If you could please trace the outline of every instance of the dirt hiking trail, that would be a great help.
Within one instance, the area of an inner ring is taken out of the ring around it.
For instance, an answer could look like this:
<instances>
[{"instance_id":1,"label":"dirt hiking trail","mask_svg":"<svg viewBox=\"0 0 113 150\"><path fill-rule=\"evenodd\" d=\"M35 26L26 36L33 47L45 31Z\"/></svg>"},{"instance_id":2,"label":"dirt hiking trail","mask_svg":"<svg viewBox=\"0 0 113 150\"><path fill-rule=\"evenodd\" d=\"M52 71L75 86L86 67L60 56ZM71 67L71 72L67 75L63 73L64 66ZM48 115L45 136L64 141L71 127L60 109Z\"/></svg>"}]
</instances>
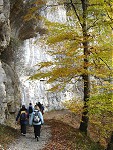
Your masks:
<instances>
[{"instance_id":1,"label":"dirt hiking trail","mask_svg":"<svg viewBox=\"0 0 113 150\"><path fill-rule=\"evenodd\" d=\"M45 120L44 126L43 124L41 128L41 132L40 136L39 141L36 141L35 137L34 139L34 131L32 126L27 126L27 131L26 136L22 136L22 135L17 139L10 145L9 146L7 150L42 150L49 141L52 135L51 134L51 130L50 126L47 125ZM77 128L77 122L76 124L73 120L73 116L69 115L70 113L66 110L62 110L64 111L54 111L47 113L44 114L44 120L54 119L57 120L64 120L62 121L67 122L67 118L70 119L70 123L72 120L74 124L70 124L73 126L75 126L75 123Z\"/></svg>"},{"instance_id":2,"label":"dirt hiking trail","mask_svg":"<svg viewBox=\"0 0 113 150\"><path fill-rule=\"evenodd\" d=\"M43 125L41 128L41 134L39 140L40 141L36 141L35 137L34 139L34 134L33 127L27 127L27 131L26 136L23 136L23 135L19 137L19 138L15 140L13 144L11 144L7 150L39 150L43 149L48 142L51 136L51 132L49 126L47 125Z\"/></svg>"}]
</instances>

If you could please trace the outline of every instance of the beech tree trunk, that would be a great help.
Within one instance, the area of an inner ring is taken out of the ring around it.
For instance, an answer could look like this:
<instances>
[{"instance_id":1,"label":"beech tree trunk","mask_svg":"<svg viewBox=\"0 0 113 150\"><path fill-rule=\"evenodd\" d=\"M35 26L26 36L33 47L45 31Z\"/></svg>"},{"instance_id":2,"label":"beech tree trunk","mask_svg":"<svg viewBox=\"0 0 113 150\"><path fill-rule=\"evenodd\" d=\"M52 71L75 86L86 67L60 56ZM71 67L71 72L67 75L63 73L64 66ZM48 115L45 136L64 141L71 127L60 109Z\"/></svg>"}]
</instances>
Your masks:
<instances>
[{"instance_id":1,"label":"beech tree trunk","mask_svg":"<svg viewBox=\"0 0 113 150\"><path fill-rule=\"evenodd\" d=\"M109 142L106 150L113 150L113 133L112 131L110 142Z\"/></svg>"},{"instance_id":2,"label":"beech tree trunk","mask_svg":"<svg viewBox=\"0 0 113 150\"><path fill-rule=\"evenodd\" d=\"M86 21L87 17L87 0L81 0L83 13L83 18L82 16L83 20L82 26L83 36L83 40L84 56L85 56L84 61L84 72L85 72L82 77L83 77L84 85L84 104L82 116L80 127L79 129L81 129L79 130L87 134L88 120L89 120L88 115L88 108L87 101L89 100L90 92L90 84L88 72L88 57L89 53L88 48L88 40L87 25L87 19Z\"/></svg>"},{"instance_id":3,"label":"beech tree trunk","mask_svg":"<svg viewBox=\"0 0 113 150\"><path fill-rule=\"evenodd\" d=\"M80 131L81 131L87 134L88 120L89 122L88 113L88 107L87 102L89 99L89 88L90 90L89 83L89 76L87 75L83 75L84 85L84 105L83 110L82 117L80 125L80 129L79 127Z\"/></svg>"}]
</instances>

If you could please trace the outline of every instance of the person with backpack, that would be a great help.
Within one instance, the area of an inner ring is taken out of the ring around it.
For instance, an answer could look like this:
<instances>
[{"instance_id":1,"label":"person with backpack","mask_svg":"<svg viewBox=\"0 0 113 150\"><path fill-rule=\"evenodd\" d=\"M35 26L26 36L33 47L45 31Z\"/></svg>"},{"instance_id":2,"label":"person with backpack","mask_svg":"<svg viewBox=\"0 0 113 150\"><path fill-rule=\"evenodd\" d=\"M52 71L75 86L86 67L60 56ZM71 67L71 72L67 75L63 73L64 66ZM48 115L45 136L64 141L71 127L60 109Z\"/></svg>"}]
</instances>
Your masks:
<instances>
[{"instance_id":1,"label":"person with backpack","mask_svg":"<svg viewBox=\"0 0 113 150\"><path fill-rule=\"evenodd\" d=\"M18 122L18 119L20 119L21 130L21 134L25 136L26 134L26 127L28 119L28 113L26 108L25 105L22 105L22 108L20 109L16 118L16 122Z\"/></svg>"},{"instance_id":2,"label":"person with backpack","mask_svg":"<svg viewBox=\"0 0 113 150\"><path fill-rule=\"evenodd\" d=\"M44 122L43 116L41 112L39 107L37 106L39 105L35 105L34 110L34 111L31 116L30 125L33 125L34 129L35 139L37 139L38 142L39 140L40 134L41 126Z\"/></svg>"},{"instance_id":3,"label":"person with backpack","mask_svg":"<svg viewBox=\"0 0 113 150\"><path fill-rule=\"evenodd\" d=\"M29 125L30 123L31 115L33 112L33 108L32 103L29 103L28 111L29 119Z\"/></svg>"}]
</instances>

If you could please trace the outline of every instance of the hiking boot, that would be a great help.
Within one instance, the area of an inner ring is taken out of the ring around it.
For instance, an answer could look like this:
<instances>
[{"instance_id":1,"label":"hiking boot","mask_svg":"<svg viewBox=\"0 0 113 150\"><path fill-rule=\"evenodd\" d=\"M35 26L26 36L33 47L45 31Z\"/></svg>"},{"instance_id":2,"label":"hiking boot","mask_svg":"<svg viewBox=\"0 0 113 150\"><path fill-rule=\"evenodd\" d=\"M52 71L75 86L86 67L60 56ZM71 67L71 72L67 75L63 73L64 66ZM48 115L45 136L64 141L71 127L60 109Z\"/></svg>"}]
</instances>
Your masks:
<instances>
[{"instance_id":1,"label":"hiking boot","mask_svg":"<svg viewBox=\"0 0 113 150\"><path fill-rule=\"evenodd\" d=\"M37 137L37 141L39 141L38 135Z\"/></svg>"},{"instance_id":2,"label":"hiking boot","mask_svg":"<svg viewBox=\"0 0 113 150\"><path fill-rule=\"evenodd\" d=\"M26 134L23 134L23 136L26 136Z\"/></svg>"},{"instance_id":3,"label":"hiking boot","mask_svg":"<svg viewBox=\"0 0 113 150\"><path fill-rule=\"evenodd\" d=\"M21 133L21 135L25 136L27 134Z\"/></svg>"}]
</instances>

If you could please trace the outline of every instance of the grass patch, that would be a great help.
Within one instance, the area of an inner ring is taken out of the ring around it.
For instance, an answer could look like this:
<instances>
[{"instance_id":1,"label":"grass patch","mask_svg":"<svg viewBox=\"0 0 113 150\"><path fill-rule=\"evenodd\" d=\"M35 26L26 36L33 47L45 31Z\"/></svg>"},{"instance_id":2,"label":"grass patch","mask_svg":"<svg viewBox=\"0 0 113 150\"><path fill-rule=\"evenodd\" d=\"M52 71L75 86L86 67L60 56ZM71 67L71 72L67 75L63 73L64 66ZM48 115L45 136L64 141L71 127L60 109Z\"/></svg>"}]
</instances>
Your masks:
<instances>
[{"instance_id":1,"label":"grass patch","mask_svg":"<svg viewBox=\"0 0 113 150\"><path fill-rule=\"evenodd\" d=\"M0 124L0 145L5 149L3 150L7 149L8 145L12 143L20 134L21 133L17 130L11 127L3 125Z\"/></svg>"}]
</instances>

